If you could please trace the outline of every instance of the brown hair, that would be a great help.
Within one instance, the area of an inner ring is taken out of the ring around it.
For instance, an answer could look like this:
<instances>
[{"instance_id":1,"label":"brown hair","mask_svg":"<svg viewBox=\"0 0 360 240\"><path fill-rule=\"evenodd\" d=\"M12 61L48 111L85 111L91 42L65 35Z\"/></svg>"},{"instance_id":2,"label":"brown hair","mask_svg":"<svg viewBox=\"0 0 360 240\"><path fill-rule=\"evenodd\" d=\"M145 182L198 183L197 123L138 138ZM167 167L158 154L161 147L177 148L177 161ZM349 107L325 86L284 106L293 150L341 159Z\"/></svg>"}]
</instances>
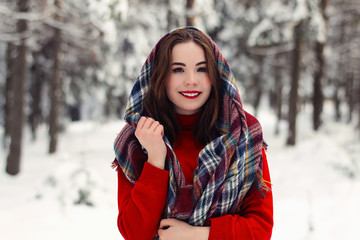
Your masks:
<instances>
[{"instance_id":1,"label":"brown hair","mask_svg":"<svg viewBox=\"0 0 360 240\"><path fill-rule=\"evenodd\" d=\"M168 138L171 144L174 144L176 137L180 130L180 127L176 117L176 113L172 103L168 98L166 94L166 83L170 68L172 52L173 47L177 44L192 41L203 48L205 55L209 77L212 85L212 89L209 97L205 104L201 108L199 117L193 131L196 142L203 145L209 142L217 132L216 125L216 121L218 116L219 106L219 75L213 46L209 38L199 31L194 29L178 29L166 36L159 45L155 54L155 60L153 69L153 73L150 79L149 88L144 99L144 106L146 114L152 117L158 121L164 126L165 134Z\"/></svg>"}]
</instances>

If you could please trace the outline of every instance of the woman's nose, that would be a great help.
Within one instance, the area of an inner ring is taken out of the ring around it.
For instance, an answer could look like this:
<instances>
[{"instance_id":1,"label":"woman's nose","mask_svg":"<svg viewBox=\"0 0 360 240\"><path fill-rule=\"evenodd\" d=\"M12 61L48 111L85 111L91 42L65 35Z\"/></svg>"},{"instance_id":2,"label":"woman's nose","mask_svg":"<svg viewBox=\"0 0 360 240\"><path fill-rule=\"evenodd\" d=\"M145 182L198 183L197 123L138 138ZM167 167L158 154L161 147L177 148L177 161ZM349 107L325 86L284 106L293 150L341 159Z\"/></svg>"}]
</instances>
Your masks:
<instances>
[{"instance_id":1,"label":"woman's nose","mask_svg":"<svg viewBox=\"0 0 360 240\"><path fill-rule=\"evenodd\" d=\"M192 73L189 73L186 78L185 81L185 85L198 85L199 82L197 76L196 78L196 74Z\"/></svg>"}]
</instances>

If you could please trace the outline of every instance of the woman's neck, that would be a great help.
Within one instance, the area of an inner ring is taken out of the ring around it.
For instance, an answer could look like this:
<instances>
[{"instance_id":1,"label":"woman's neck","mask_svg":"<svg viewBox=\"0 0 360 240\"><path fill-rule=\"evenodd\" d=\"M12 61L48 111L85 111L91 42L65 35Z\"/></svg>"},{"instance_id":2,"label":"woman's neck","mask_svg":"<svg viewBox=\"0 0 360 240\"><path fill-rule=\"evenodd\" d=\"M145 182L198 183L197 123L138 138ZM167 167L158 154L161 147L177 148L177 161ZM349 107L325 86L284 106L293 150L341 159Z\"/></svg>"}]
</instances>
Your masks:
<instances>
[{"instance_id":1,"label":"woman's neck","mask_svg":"<svg viewBox=\"0 0 360 240\"><path fill-rule=\"evenodd\" d=\"M176 115L178 120L181 127L181 130L184 131L184 130L186 131L193 130L194 126L195 126L200 114L198 113L191 115L182 115L178 114Z\"/></svg>"}]
</instances>

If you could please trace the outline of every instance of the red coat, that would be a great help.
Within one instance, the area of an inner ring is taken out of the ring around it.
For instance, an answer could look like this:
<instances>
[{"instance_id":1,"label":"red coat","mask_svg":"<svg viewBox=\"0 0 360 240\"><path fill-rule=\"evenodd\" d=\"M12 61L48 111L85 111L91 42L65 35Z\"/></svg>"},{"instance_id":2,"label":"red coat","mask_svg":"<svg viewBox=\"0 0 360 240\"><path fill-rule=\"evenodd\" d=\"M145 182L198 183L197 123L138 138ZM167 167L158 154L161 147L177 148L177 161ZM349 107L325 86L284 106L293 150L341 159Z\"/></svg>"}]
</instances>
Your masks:
<instances>
[{"instance_id":1,"label":"red coat","mask_svg":"<svg viewBox=\"0 0 360 240\"><path fill-rule=\"evenodd\" d=\"M128 181L122 171L118 169L118 205L119 209L118 222L118 228L125 239L146 240L152 240L157 233L163 209L165 205L166 201L168 185L168 171L157 168L146 162L146 157L140 148L136 153L136 157L144 159L145 163L141 174L134 186ZM222 239L240 239L247 240L254 239L259 240L271 238L273 223L273 203L271 191L265 192L265 198L252 186L242 205L241 212L233 216L229 214L224 216L211 219L209 240ZM175 144L174 150L183 170L187 183L192 183L192 174L196 166L196 160L200 149L195 147L194 140L190 132L184 131L181 140L181 145ZM263 148L263 179L270 182L269 170L265 152Z\"/></svg>"}]
</instances>

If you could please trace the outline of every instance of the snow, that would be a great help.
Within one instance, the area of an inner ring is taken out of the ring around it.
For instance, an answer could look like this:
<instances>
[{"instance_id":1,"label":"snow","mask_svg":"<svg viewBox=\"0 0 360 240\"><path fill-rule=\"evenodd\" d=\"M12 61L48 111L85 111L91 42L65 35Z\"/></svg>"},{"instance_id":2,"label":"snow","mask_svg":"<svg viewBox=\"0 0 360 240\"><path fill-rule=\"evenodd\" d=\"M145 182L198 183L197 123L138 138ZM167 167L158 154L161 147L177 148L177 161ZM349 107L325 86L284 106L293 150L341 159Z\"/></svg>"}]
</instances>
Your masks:
<instances>
[{"instance_id":1,"label":"snow","mask_svg":"<svg viewBox=\"0 0 360 240\"><path fill-rule=\"evenodd\" d=\"M26 131L22 161L21 174L15 177L7 175L3 170L0 174L0 223L1 239L7 240L26 239L120 239L116 224L117 212L117 205L116 201L117 185L116 173L111 167L111 163L114 157L112 143L123 124L123 121L105 123L89 122L71 123L60 138L58 153L51 155L47 155L47 130L44 126L40 129L38 139L33 143L30 138L30 133ZM91 193L88 197L84 194L86 200L79 204L73 204L80 199L79 191ZM5 169L5 153L1 152L2 158L1 169Z\"/></svg>"},{"instance_id":2,"label":"snow","mask_svg":"<svg viewBox=\"0 0 360 240\"><path fill-rule=\"evenodd\" d=\"M308 9L306 5L307 3L307 1L301 0L296 0L296 4L295 9L293 13L293 18L295 21L299 21L303 20L308 17L309 13Z\"/></svg>"},{"instance_id":3,"label":"snow","mask_svg":"<svg viewBox=\"0 0 360 240\"><path fill-rule=\"evenodd\" d=\"M283 147L286 140L286 124L282 125L283 135L274 138L273 132L274 116L265 110L260 111L259 119L264 129L264 135L269 144L268 153L268 158L273 187L274 205L274 226L273 239L311 240L326 239L356 239L360 232L359 226L360 202L360 168L359 164L360 148L360 143L354 131L354 126L331 122L331 106L326 105L327 114L323 117L328 121L317 134L311 130L311 108L304 108L298 119L298 141L295 147Z\"/></svg>"},{"instance_id":4,"label":"snow","mask_svg":"<svg viewBox=\"0 0 360 240\"><path fill-rule=\"evenodd\" d=\"M313 14L311 18L310 25L314 30L312 31L315 31L315 36L317 41L321 43L325 43L327 39L326 24L326 23L322 15L318 12L317 12Z\"/></svg>"},{"instance_id":5,"label":"snow","mask_svg":"<svg viewBox=\"0 0 360 240\"><path fill-rule=\"evenodd\" d=\"M53 155L47 155L47 130L43 125L39 130L38 140L32 141L27 128L25 134L21 173L15 177L7 175L3 170L0 174L0 223L1 239L10 240L34 239L38 240L47 239L122 239L116 227L117 209L117 184L116 173L110 166L114 156L112 148L113 141L123 125L123 120L104 122L87 121L68 124L65 132L61 134L58 152ZM267 153L273 187L274 203L274 230L272 239L277 240L288 239L295 240L328 239L355 239L360 233L360 191L360 172L359 167L360 142L354 131L354 126L331 122L331 106L326 106L324 118L326 122L318 133L312 132L310 121L311 108L305 106L299 115L297 145L293 147L285 147L287 123L281 122L281 135L274 136L275 116L268 108L262 107L258 117L263 126L265 139L269 145ZM5 169L5 152L1 150L2 159L0 168Z\"/></svg>"},{"instance_id":6,"label":"snow","mask_svg":"<svg viewBox=\"0 0 360 240\"><path fill-rule=\"evenodd\" d=\"M264 32L267 31L271 31L269 30L274 29L274 26L270 20L266 18L263 18L260 23L254 28L249 36L247 43L247 44L249 47L253 47L257 45L258 42L256 41L259 41L259 36ZM275 42L278 42L279 39L277 39L269 43ZM265 40L261 39L260 40L264 40L263 41Z\"/></svg>"},{"instance_id":7,"label":"snow","mask_svg":"<svg viewBox=\"0 0 360 240\"><path fill-rule=\"evenodd\" d=\"M279 23L283 22L290 21L292 17L292 13L293 11L291 6L283 4L281 1L272 1L267 3L266 9L264 9L265 13L265 16L274 20L274 22Z\"/></svg>"}]
</instances>

